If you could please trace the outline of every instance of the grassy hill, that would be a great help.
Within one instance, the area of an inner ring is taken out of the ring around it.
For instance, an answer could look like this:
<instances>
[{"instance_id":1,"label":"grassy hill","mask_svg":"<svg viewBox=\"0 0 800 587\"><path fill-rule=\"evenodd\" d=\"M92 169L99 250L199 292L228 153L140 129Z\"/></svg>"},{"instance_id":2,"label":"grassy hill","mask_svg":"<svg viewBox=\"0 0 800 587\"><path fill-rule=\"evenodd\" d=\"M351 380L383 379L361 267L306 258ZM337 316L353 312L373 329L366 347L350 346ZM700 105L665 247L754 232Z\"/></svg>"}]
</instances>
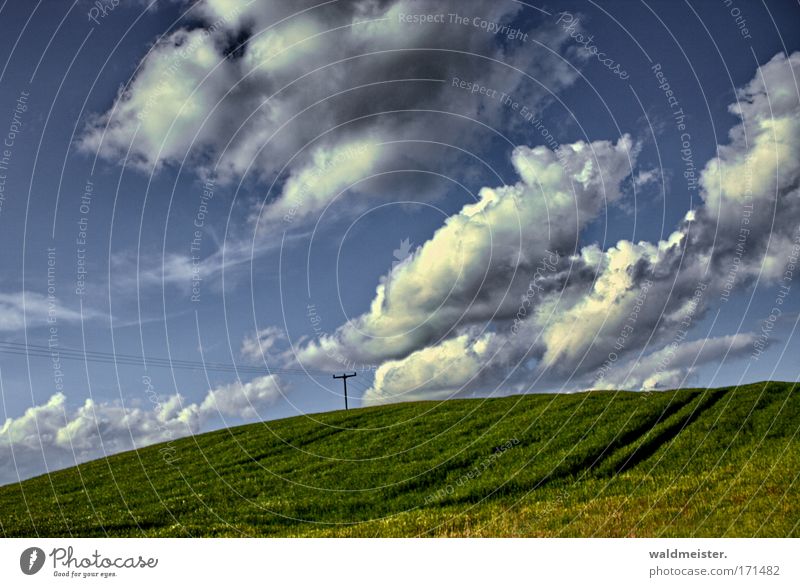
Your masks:
<instances>
[{"instance_id":1,"label":"grassy hill","mask_svg":"<svg viewBox=\"0 0 800 587\"><path fill-rule=\"evenodd\" d=\"M603 392L408 403L252 424L173 441L176 462L167 464L156 446L112 456L0 489L0 527L6 536L443 536L800 536L800 404L797 384L771 382L715 390L683 390L655 393Z\"/></svg>"}]
</instances>

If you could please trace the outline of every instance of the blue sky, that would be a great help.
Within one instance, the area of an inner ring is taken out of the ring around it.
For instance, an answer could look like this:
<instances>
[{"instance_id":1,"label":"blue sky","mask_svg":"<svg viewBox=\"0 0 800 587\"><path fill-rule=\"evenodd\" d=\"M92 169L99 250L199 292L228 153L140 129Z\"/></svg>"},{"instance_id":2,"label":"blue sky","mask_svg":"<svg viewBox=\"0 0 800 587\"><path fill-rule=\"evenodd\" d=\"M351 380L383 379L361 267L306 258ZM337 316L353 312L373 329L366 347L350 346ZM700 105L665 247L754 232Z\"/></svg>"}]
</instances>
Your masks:
<instances>
[{"instance_id":1,"label":"blue sky","mask_svg":"<svg viewBox=\"0 0 800 587\"><path fill-rule=\"evenodd\" d=\"M661 389L683 385L719 386L764 379L796 380L798 298L792 272L800 222L798 114L799 22L793 2L740 3L612 2L507 3L358 1L325 3L220 0L101 3L44 1L0 4L0 137L7 139L2 166L0 319L2 399L0 455L6 482L119 450L234 424L342 408L341 386L330 374L357 370L349 381L350 405L595 388ZM125 360L69 360L70 348L126 356ZM191 361L192 370L141 360ZM201 368L201 362L241 366Z\"/></svg>"}]
</instances>

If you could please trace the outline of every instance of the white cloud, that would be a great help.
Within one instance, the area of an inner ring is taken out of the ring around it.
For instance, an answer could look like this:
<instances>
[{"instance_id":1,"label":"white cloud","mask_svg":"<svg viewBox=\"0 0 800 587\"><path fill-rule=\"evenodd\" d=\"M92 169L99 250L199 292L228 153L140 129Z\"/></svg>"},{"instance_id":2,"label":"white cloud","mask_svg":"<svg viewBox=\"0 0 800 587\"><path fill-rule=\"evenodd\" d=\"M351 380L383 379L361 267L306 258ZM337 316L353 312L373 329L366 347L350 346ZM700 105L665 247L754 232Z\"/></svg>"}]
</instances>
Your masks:
<instances>
[{"instance_id":1,"label":"white cloud","mask_svg":"<svg viewBox=\"0 0 800 587\"><path fill-rule=\"evenodd\" d=\"M602 141L565 145L555 152L545 147L520 147L514 151L512 162L522 180L511 186L481 189L477 202L465 206L416 251L410 260L397 266L381 281L369 311L340 328L332 335L309 343L297 352L298 361L315 366L326 365L331 354L343 355L352 361L370 363L401 357L424 345L455 332L456 327L485 322L494 318L507 318L516 313L522 293L526 290L535 266L549 248L556 251L573 250L581 229L607 205L621 198L620 184L631 172L638 148L627 135L616 142Z\"/></svg>"},{"instance_id":2,"label":"white cloud","mask_svg":"<svg viewBox=\"0 0 800 587\"><path fill-rule=\"evenodd\" d=\"M262 215L264 220L283 218L289 208L297 211L296 219L306 219L323 209L340 190L371 173L384 171L397 161L398 152L422 165L428 162L426 154L396 146L377 148L375 143L430 136L430 117L413 113L414 108L453 111L499 127L505 109L498 100L483 100L439 82L397 82L399 77L449 81L454 73L468 80L479 75L488 86L512 92L534 114L550 95L574 81L579 75L552 52L532 46L500 47L494 35L478 31L467 34L458 26L419 27L400 23L399 15L417 10L414 0L274 3L269 0L201 0L192 7L192 16L200 18L202 27L177 29L150 49L130 83L121 89L112 107L90 120L78 143L83 150L117 162L130 150L129 163L145 170L182 162L185 157L204 175L215 174L221 181L248 178L278 180L278 191L269 193L271 207ZM467 148L474 133L440 115L432 138ZM513 4L494 5L472 0L457 5L496 23L513 17L521 8ZM320 176L317 188L306 193L297 207L298 187L307 183L308 176L352 147L368 146L356 156L347 156ZM535 32L545 45L558 50L566 35L552 23ZM435 59L420 58L419 47L438 51ZM367 197L387 197L384 190L370 190ZM526 84L522 70L542 85Z\"/></svg>"},{"instance_id":3,"label":"white cloud","mask_svg":"<svg viewBox=\"0 0 800 587\"><path fill-rule=\"evenodd\" d=\"M44 326L48 323L48 318L62 322L78 322L82 319L80 311L63 306L57 298L30 291L0 294L0 331L10 332ZM84 308L83 319L93 319L102 315L92 309Z\"/></svg>"},{"instance_id":4,"label":"white cloud","mask_svg":"<svg viewBox=\"0 0 800 587\"><path fill-rule=\"evenodd\" d=\"M686 214L686 220L665 240L657 243L621 241L606 251L591 246L582 249L577 265L598 267L593 285L571 305L541 324L545 346L541 365L568 374L589 373L588 385L595 384L590 374L614 352L618 356L639 352L646 343L651 350L670 343L671 334L681 329L682 322L690 329L710 306L722 303L726 290L742 288L757 279L768 282L779 277L784 270L800 210L800 102L794 80L800 69L800 52L789 57L778 55L760 68L753 80L737 93L740 102L729 109L743 118L730 132L731 142L718 148L719 156L707 163L700 176L700 194L704 204ZM651 280L642 309L635 312L635 320L629 320L644 281ZM628 383L654 385L657 381L641 376ZM686 369L677 364L672 367L672 379L685 373ZM739 350L747 338L740 334L731 344ZM728 339L713 339L712 350ZM668 378L660 373L661 384Z\"/></svg>"},{"instance_id":5,"label":"white cloud","mask_svg":"<svg viewBox=\"0 0 800 587\"><path fill-rule=\"evenodd\" d=\"M150 388L147 393L153 408L123 406L118 402L97 402L89 398L77 409L69 410L64 393L54 394L45 404L30 408L19 418L8 418L0 429L0 483L8 483L37 474L62 468L99 457L174 439L199 432L204 424L216 416L247 419L257 418L262 410L282 397L284 387L279 378L270 374L245 383L225 384L209 391L201 403L186 403L185 398L176 394L162 399ZM173 460L180 457L171 449L163 449L164 457Z\"/></svg>"},{"instance_id":6,"label":"white cloud","mask_svg":"<svg viewBox=\"0 0 800 587\"><path fill-rule=\"evenodd\" d=\"M450 78L481 79L487 86L510 93L534 115L561 89L573 83L580 74L557 55L568 36L551 22L531 31L548 49L522 44L498 45L498 36L453 25L411 26L400 22L399 15L417 10L415 0L344 0L334 3L301 2L277 3L267 0L198 0L191 8L192 23L169 34L151 48L107 111L91 117L77 143L81 150L113 162L124 160L145 172L184 163L204 178L213 176L222 190L240 180L236 197L248 202L248 224L229 231L224 254L220 246L198 262L182 252L168 252L163 259L145 260L132 272L129 254L116 255L118 291L130 291L131 287L177 286L188 290L193 275L208 283L224 271L231 277L253 259L274 250L281 242L276 236L288 230L287 240L300 234L325 211L326 219L356 215L379 200L403 199L403 194L423 193L434 200L431 175L406 175L402 184L383 174L397 168L470 170L458 160L461 152L403 142L432 140L479 152L483 145L468 117L497 129L524 128L525 123L497 100L480 97L452 87ZM491 22L507 22L521 10L521 5L465 0L457 3L459 10L481 15ZM456 116L422 114L424 110L451 112ZM260 201L250 200L252 186L256 184ZM416 50L436 51L433 59ZM457 4L441 2L442 10ZM401 81L408 78L440 81Z\"/></svg>"},{"instance_id":7,"label":"white cloud","mask_svg":"<svg viewBox=\"0 0 800 587\"><path fill-rule=\"evenodd\" d=\"M696 319L718 298L735 266L732 288L780 277L800 216L800 114L797 85L800 54L774 56L738 93L730 111L742 120L699 174L701 204L662 242L621 241L607 250L581 242L581 231L611 203L620 202L620 183L630 176L640 186L653 180L652 171L633 172L637 149L628 136L616 141L577 142L557 149L517 147L511 160L521 180L514 185L482 189L476 202L455 213L408 261L394 268L378 285L369 310L334 333L299 346L297 360L315 367L329 367L332 355L363 363L383 363L374 391L394 398L406 386L436 394L457 390L496 361L537 360L539 367L586 384L620 337L645 280L653 284L619 355L625 356L646 344L655 352L668 343L699 283L707 284ZM425 135L430 122L412 117L370 117L383 110L442 107L493 124L504 121L502 106L444 87L419 92L417 87L392 84L385 72L404 71L419 77L447 77L457 70L467 80L479 75L490 87L510 89L535 111L548 99L543 93L531 93L518 71L448 54L425 60L413 48L423 46L470 51L503 61L528 73L556 92L574 81L577 74L549 55L497 46L492 35L465 34L457 27L399 27L394 19L398 11L413 11L414 2L343 2L302 13L311 3L247 2L243 0L204 0L197 4L206 28L178 31L151 51L131 85L118 96L113 108L90 124L80 144L112 160L132 146L133 162L146 168L180 161L190 152L197 168L216 167L223 178L276 177L276 181L257 217L268 224L288 219L311 220L342 191L365 176L388 169L402 152L376 146L385 141ZM517 312L533 268L548 249L564 255L557 272L547 278L524 324L525 336L511 336L503 327ZM263 245L246 238L232 244L226 263L243 263ZM508 20L520 6L474 3L473 11L485 10L493 21ZM347 211L357 210L362 197L389 197L381 190L348 190ZM169 277L188 281L187 257L168 258ZM440 375L431 367L448 355L457 361L452 373ZM222 257L216 253L203 262L204 276L220 270ZM558 49L564 37L546 28L536 35ZM448 129L446 138L461 146L473 134ZM368 92L333 94L375 81L381 82ZM249 38L246 48L230 55L231 39ZM350 147L367 145L362 157L342 157ZM379 56L355 57L377 46L387 50ZM157 113L145 112L155 99L165 102ZM503 349L501 360L485 353L487 347ZM165 76L176 77L167 90L159 89ZM745 225L743 207L751 201L754 205ZM312 73L316 68L342 59L343 63Z\"/></svg>"},{"instance_id":8,"label":"white cloud","mask_svg":"<svg viewBox=\"0 0 800 587\"><path fill-rule=\"evenodd\" d=\"M555 152L545 147L518 147L513 153L512 162L521 179L515 185L481 189L477 202L465 206L453 216L407 261L395 267L379 284L369 311L340 328L332 335L309 343L298 351L298 361L321 367L332 354L341 354L353 361L369 363L401 357L424 345L453 333L456 327L510 317L517 312L521 295L527 288L534 268L548 250L571 251L575 246L581 229L598 215L604 206L621 198L620 184L631 172L638 150L628 135L613 143L608 141L580 142L563 146Z\"/></svg>"},{"instance_id":9,"label":"white cloud","mask_svg":"<svg viewBox=\"0 0 800 587\"><path fill-rule=\"evenodd\" d=\"M531 379L550 381L562 389L620 384L626 387L665 387L691 375L697 365L746 352L755 342L751 334L737 334L675 345L676 333L691 329L714 304L721 304L732 277L734 288L780 279L799 236L796 219L800 216L800 98L795 81L800 70L800 52L789 57L780 54L764 65L738 95L740 103L731 107L743 120L730 131L731 142L718 148L719 156L707 164L700 177L702 205L687 213L683 223L666 239L657 243L621 241L606 251L589 244L560 264L561 273L546 281L516 335L505 328L503 308L514 307L520 296L507 296L503 287L467 291L488 293L480 302L488 311L481 314L468 294L455 308L473 319L470 328L435 329L436 337L410 336L402 331L442 312L437 305L451 298L438 289L461 284L462 275L491 275L505 264L507 273L526 264L546 246L563 251L569 238L578 236L581 222L561 215L571 201L567 191L557 189L558 166L540 165L541 157L515 159L514 163L529 188L538 180L552 221L537 232L546 238L520 240L518 263L509 262L514 256L495 255L496 241L478 238L471 232L473 212L487 213L492 226L513 224L498 222L504 196L514 187L482 191L480 202L457 213L421 250L412 264L399 267L411 275L391 275L380 285L370 312L357 321L361 331L397 334L388 341L361 337L344 325L334 337L306 346L298 355L307 362L321 357L320 347L345 349L353 358L363 355L390 359L377 370L375 384L366 397L371 401L394 401L401 398L461 393L477 387L489 392L488 382L504 377L505 390L519 389L519 383ZM590 192L572 202L578 219L598 213L598 192ZM542 226L541 206L537 215L521 216L523 226ZM443 244L438 253L423 261L422 253ZM520 161L533 162L531 175L525 176ZM455 325L458 320L452 316L436 325ZM637 364L634 358L643 351L650 353ZM576 230L559 231L576 224ZM523 366L511 374L514 364Z\"/></svg>"},{"instance_id":10,"label":"white cloud","mask_svg":"<svg viewBox=\"0 0 800 587\"><path fill-rule=\"evenodd\" d=\"M220 63L220 57L209 37L201 28L192 31L178 30L153 48L143 62L133 84L119 93L113 108L104 114L91 120L88 130L79 140L79 147L86 151L97 151L106 157L121 160L130 149L129 163L146 170L164 161L181 161L194 140L197 132L208 134L221 133L227 121L220 117L209 120L211 111L224 94L224 87L237 81L226 68L214 68Z\"/></svg>"},{"instance_id":11,"label":"white cloud","mask_svg":"<svg viewBox=\"0 0 800 587\"><path fill-rule=\"evenodd\" d=\"M381 155L379 146L367 141L358 140L351 143L342 144L331 148L318 147L312 151L311 159L307 165L295 170L286 182L279 199L267 207L259 220L263 225L272 226L282 221L284 227L291 222L318 217L319 213L335 198L352 186L355 181L366 176L374 169Z\"/></svg>"},{"instance_id":12,"label":"white cloud","mask_svg":"<svg viewBox=\"0 0 800 587\"><path fill-rule=\"evenodd\" d=\"M598 389L641 389L645 390L666 389L685 386L699 366L735 358L751 352L757 336L751 333L739 333L733 335L706 338L687 342L674 340L664 347L641 358L636 358L617 366L602 378L595 382L594 387Z\"/></svg>"},{"instance_id":13,"label":"white cloud","mask_svg":"<svg viewBox=\"0 0 800 587\"><path fill-rule=\"evenodd\" d=\"M281 397L281 387L275 375L268 375L259 377L249 382L243 384L238 382L220 386L210 391L198 408L201 417L201 421L217 413L223 416L243 418L253 418L258 417L258 408L269 405Z\"/></svg>"},{"instance_id":14,"label":"white cloud","mask_svg":"<svg viewBox=\"0 0 800 587\"><path fill-rule=\"evenodd\" d=\"M426 347L412 353L403 359L383 362L376 371L374 381L362 399L365 405L422 399L444 399L455 395L464 390L468 383L474 379L482 367L487 366L492 357L494 334L489 333L474 337L464 334L444 341L438 345Z\"/></svg>"},{"instance_id":15,"label":"white cloud","mask_svg":"<svg viewBox=\"0 0 800 587\"><path fill-rule=\"evenodd\" d=\"M245 337L241 346L240 353L243 357L254 360L264 360L275 352L280 344L288 340L286 332L281 328L274 326L268 326L251 335Z\"/></svg>"}]
</instances>

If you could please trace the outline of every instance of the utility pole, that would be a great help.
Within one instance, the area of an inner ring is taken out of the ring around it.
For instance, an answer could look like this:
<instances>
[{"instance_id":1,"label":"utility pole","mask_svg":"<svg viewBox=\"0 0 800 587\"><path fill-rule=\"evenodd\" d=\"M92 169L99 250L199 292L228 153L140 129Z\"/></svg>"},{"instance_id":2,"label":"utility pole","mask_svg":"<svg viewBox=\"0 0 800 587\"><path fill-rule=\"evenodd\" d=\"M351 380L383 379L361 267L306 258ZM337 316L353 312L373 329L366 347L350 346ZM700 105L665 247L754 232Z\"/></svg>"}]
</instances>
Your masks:
<instances>
[{"instance_id":1,"label":"utility pole","mask_svg":"<svg viewBox=\"0 0 800 587\"><path fill-rule=\"evenodd\" d=\"M343 379L344 390L345 406L346 410L348 409L347 386L346 382L348 378L357 376L356 371L351 374L345 373L341 375L333 375L333 379Z\"/></svg>"}]
</instances>

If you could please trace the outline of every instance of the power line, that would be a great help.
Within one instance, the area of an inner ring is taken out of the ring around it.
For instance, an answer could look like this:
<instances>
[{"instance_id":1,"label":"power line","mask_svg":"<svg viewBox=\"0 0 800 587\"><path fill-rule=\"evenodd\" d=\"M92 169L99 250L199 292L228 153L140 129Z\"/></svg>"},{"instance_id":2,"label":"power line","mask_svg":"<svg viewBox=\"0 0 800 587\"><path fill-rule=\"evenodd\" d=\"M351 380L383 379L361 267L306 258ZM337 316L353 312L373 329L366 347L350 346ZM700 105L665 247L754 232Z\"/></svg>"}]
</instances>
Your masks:
<instances>
[{"instance_id":1,"label":"power line","mask_svg":"<svg viewBox=\"0 0 800 587\"><path fill-rule=\"evenodd\" d=\"M213 362L207 362L177 359L168 359L149 356L112 353L76 349L58 346L52 347L25 343L5 342L0 342L0 353L10 355L51 358L55 355L60 359L80 361L86 361L102 364L127 365L162 367L172 369L205 370L219 372L226 372L256 374L270 373L270 374L326 376L330 373L320 370L286 367L276 367L249 365L237 365L233 363Z\"/></svg>"}]
</instances>

